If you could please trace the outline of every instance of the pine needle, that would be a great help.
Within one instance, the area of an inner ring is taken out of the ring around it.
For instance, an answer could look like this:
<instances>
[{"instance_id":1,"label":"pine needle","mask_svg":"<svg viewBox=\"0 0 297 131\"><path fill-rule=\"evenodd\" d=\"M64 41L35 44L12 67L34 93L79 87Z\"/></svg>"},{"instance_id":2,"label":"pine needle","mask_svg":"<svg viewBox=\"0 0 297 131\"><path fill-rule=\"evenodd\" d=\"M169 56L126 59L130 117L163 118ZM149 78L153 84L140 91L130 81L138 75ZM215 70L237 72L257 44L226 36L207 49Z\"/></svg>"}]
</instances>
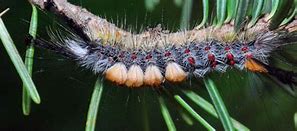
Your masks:
<instances>
[{"instance_id":1,"label":"pine needle","mask_svg":"<svg viewBox=\"0 0 297 131\"><path fill-rule=\"evenodd\" d=\"M176 128L172 119L169 112L167 107L165 103L163 98L162 97L161 95L158 99L160 104L161 112L167 126L169 131L176 131Z\"/></svg>"},{"instance_id":2,"label":"pine needle","mask_svg":"<svg viewBox=\"0 0 297 131\"><path fill-rule=\"evenodd\" d=\"M25 64L29 74L32 78L33 63L34 51L34 47L32 43L29 43L31 44L27 46L25 61ZM34 5L30 5L32 6L32 12L30 24L29 33L34 39L36 37L38 21L38 15L36 7ZM24 84L23 85L22 103L23 114L25 115L29 115L30 114L31 104L31 98L27 90L26 91L27 86L26 88Z\"/></svg>"},{"instance_id":3,"label":"pine needle","mask_svg":"<svg viewBox=\"0 0 297 131\"><path fill-rule=\"evenodd\" d=\"M35 103L39 104L40 102L40 98L35 86L27 70L25 65L22 60L7 30L1 18L0 19L0 38L7 52L15 67L25 86L31 97ZM3 15L3 12L0 14Z\"/></svg>"},{"instance_id":4,"label":"pine needle","mask_svg":"<svg viewBox=\"0 0 297 131\"><path fill-rule=\"evenodd\" d=\"M218 92L218 91L212 80L207 78L208 79L204 80L205 85L212 100L217 112L222 123L225 130L232 131L234 130L234 127L231 121L231 119L227 110L219 93Z\"/></svg>"},{"instance_id":5,"label":"pine needle","mask_svg":"<svg viewBox=\"0 0 297 131\"><path fill-rule=\"evenodd\" d=\"M94 131L95 129L96 122L98 111L100 101L102 96L103 88L103 79L97 78L97 80L95 84L91 99L88 112L86 124L85 131Z\"/></svg>"}]
</instances>

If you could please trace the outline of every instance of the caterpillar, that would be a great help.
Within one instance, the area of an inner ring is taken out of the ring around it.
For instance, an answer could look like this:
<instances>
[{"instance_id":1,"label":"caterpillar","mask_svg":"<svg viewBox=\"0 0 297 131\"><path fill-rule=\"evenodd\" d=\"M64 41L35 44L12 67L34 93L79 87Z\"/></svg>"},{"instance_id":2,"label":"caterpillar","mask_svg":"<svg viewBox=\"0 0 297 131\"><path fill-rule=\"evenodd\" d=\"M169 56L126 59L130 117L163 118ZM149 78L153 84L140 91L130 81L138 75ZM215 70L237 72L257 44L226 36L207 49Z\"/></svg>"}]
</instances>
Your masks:
<instances>
[{"instance_id":1,"label":"caterpillar","mask_svg":"<svg viewBox=\"0 0 297 131\"><path fill-rule=\"evenodd\" d=\"M293 88L296 83L296 73L271 66L269 63L269 59L272 53L282 48L283 46L296 43L297 39L295 20L288 25L282 26L273 30L269 30L268 26L270 21L265 17L258 20L257 24L250 28L243 27L241 31L234 32L232 23L227 23L220 27L195 28L192 30L185 30L177 32L171 32L162 29L161 24L154 28L150 28L140 34L135 34L121 29L101 18L97 17L80 7L69 4L61 8L60 4L66 1L51 1L49 0L44 2L44 8L58 12L66 16L68 21L75 29L80 29L75 32L67 30L56 33L49 31L50 40L46 40L41 38L31 39L35 46L48 49L78 62L79 65L90 69L97 74L103 74L106 79L118 85L131 88L146 87L159 87L165 82L176 83L181 82L192 76L199 78L204 77L209 73L214 71L224 73L229 68L249 71L263 74L274 77L280 82Z\"/></svg>"}]
</instances>

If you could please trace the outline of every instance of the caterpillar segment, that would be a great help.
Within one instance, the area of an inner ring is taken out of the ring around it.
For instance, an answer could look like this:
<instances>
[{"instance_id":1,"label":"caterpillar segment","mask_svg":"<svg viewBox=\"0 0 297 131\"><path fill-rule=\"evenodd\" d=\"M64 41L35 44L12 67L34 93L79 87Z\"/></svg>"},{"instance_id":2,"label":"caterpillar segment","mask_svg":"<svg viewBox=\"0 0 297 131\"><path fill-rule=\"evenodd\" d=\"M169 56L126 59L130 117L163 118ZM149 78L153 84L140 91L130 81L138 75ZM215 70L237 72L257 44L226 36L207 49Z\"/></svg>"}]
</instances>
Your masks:
<instances>
[{"instance_id":1,"label":"caterpillar segment","mask_svg":"<svg viewBox=\"0 0 297 131\"><path fill-rule=\"evenodd\" d=\"M188 42L178 46L169 44L162 48L151 49L151 50L136 49L129 51L114 45L104 45L99 43L93 44L87 41L84 41L79 37L74 34L63 36L56 36L58 35L50 32L52 40L48 41L38 38L33 40L36 46L49 49L75 60L81 65L91 69L96 73L104 74L106 79L118 85L126 86L131 88L135 88L148 86L153 87L158 87L165 82L177 83L186 80L188 76L204 77L208 73L214 71L221 72L225 72L227 68L235 68L241 70L246 69L253 72L274 75L269 67L269 63L268 59L273 51L282 46L296 42L296 36L294 33L266 31L255 36L255 39L247 41L235 40L233 42L229 43L213 39L206 40L202 42L197 41Z\"/></svg>"}]
</instances>

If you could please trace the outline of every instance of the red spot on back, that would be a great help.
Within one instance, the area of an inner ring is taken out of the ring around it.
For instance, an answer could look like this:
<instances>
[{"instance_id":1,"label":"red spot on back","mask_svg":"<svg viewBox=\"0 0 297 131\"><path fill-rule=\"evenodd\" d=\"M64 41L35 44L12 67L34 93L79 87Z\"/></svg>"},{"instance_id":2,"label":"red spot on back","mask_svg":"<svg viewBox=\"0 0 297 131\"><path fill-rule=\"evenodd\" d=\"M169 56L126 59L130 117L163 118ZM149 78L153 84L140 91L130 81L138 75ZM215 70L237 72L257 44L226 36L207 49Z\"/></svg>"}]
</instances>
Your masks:
<instances>
[{"instance_id":1,"label":"red spot on back","mask_svg":"<svg viewBox=\"0 0 297 131\"><path fill-rule=\"evenodd\" d=\"M195 65L195 59L192 57L188 57L187 61L188 59L188 61L191 65Z\"/></svg>"},{"instance_id":2,"label":"red spot on back","mask_svg":"<svg viewBox=\"0 0 297 131\"><path fill-rule=\"evenodd\" d=\"M206 51L210 50L210 46L208 46L203 49Z\"/></svg>"},{"instance_id":3,"label":"red spot on back","mask_svg":"<svg viewBox=\"0 0 297 131\"><path fill-rule=\"evenodd\" d=\"M232 53L228 53L226 56L228 60L233 60L234 58L234 57Z\"/></svg>"},{"instance_id":4,"label":"red spot on back","mask_svg":"<svg viewBox=\"0 0 297 131\"><path fill-rule=\"evenodd\" d=\"M244 52L248 51L248 47L244 46L246 47L242 47L241 50Z\"/></svg>"},{"instance_id":5,"label":"red spot on back","mask_svg":"<svg viewBox=\"0 0 297 131\"><path fill-rule=\"evenodd\" d=\"M249 54L246 54L246 58L250 59L251 58L253 57L251 53L247 53Z\"/></svg>"},{"instance_id":6,"label":"red spot on back","mask_svg":"<svg viewBox=\"0 0 297 131\"><path fill-rule=\"evenodd\" d=\"M152 57L151 53L150 55L149 53L146 57L146 59L151 59Z\"/></svg>"},{"instance_id":7,"label":"red spot on back","mask_svg":"<svg viewBox=\"0 0 297 131\"><path fill-rule=\"evenodd\" d=\"M210 66L213 68L215 68L217 64L217 61L215 61L215 55L210 53L209 55L208 53L208 59L210 62Z\"/></svg>"},{"instance_id":8,"label":"red spot on back","mask_svg":"<svg viewBox=\"0 0 297 131\"><path fill-rule=\"evenodd\" d=\"M211 67L214 68L216 67L217 63L217 61L213 61L211 64Z\"/></svg>"},{"instance_id":9,"label":"red spot on back","mask_svg":"<svg viewBox=\"0 0 297 131\"><path fill-rule=\"evenodd\" d=\"M137 56L134 52L131 56L131 60L132 58L133 60L137 58Z\"/></svg>"},{"instance_id":10,"label":"red spot on back","mask_svg":"<svg viewBox=\"0 0 297 131\"><path fill-rule=\"evenodd\" d=\"M165 54L165 57L167 57L171 55L171 52L167 51Z\"/></svg>"},{"instance_id":11,"label":"red spot on back","mask_svg":"<svg viewBox=\"0 0 297 131\"><path fill-rule=\"evenodd\" d=\"M212 54L208 54L208 60L211 61L215 61L215 56Z\"/></svg>"},{"instance_id":12,"label":"red spot on back","mask_svg":"<svg viewBox=\"0 0 297 131\"><path fill-rule=\"evenodd\" d=\"M120 58L124 58L125 57L124 52L121 52L119 56Z\"/></svg>"},{"instance_id":13,"label":"red spot on back","mask_svg":"<svg viewBox=\"0 0 297 131\"><path fill-rule=\"evenodd\" d=\"M227 51L230 50L230 47L225 47L224 51L225 50Z\"/></svg>"},{"instance_id":14,"label":"red spot on back","mask_svg":"<svg viewBox=\"0 0 297 131\"><path fill-rule=\"evenodd\" d=\"M190 49L187 49L183 52L186 53L190 53Z\"/></svg>"},{"instance_id":15,"label":"red spot on back","mask_svg":"<svg viewBox=\"0 0 297 131\"><path fill-rule=\"evenodd\" d=\"M228 63L232 66L235 65L235 61L233 60L232 60Z\"/></svg>"}]
</instances>

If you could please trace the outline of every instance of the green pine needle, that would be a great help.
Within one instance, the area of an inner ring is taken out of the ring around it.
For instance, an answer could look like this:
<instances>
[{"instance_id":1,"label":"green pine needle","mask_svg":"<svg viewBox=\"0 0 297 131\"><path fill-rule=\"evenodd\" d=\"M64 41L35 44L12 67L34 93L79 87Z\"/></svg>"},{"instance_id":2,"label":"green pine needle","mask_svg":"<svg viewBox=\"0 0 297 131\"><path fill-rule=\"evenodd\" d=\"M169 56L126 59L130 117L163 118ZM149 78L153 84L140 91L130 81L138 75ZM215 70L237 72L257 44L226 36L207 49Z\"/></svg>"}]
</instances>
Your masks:
<instances>
[{"instance_id":1,"label":"green pine needle","mask_svg":"<svg viewBox=\"0 0 297 131\"><path fill-rule=\"evenodd\" d=\"M227 0L217 0L217 4L216 2L217 6L216 4L217 10L216 8L217 14L216 13L217 17L218 22L216 23L216 27L221 27L223 24L225 20L226 16L227 4Z\"/></svg>"},{"instance_id":2,"label":"green pine needle","mask_svg":"<svg viewBox=\"0 0 297 131\"><path fill-rule=\"evenodd\" d=\"M270 29L268 30L273 30L278 28L279 26L287 16L287 15L289 12L291 8L290 8L294 3L294 1L292 0L281 0L277 7L277 9L275 13L273 15L270 23L268 28Z\"/></svg>"},{"instance_id":3,"label":"green pine needle","mask_svg":"<svg viewBox=\"0 0 297 131\"><path fill-rule=\"evenodd\" d=\"M263 8L264 0L256 0L255 2L254 0L253 7L252 18L249 24L248 23L248 28L252 27L257 21L261 13Z\"/></svg>"},{"instance_id":4,"label":"green pine needle","mask_svg":"<svg viewBox=\"0 0 297 131\"><path fill-rule=\"evenodd\" d=\"M30 5L32 6L32 12L30 24L29 33L34 39L36 37L38 21L38 15L36 7L34 5ZM33 64L34 51L34 47L32 43L29 45L28 46L26 52L25 64L27 69L30 76L32 76ZM22 106L23 112L24 115L28 115L30 114L31 104L31 98L27 90L26 89L25 85L23 85Z\"/></svg>"},{"instance_id":5,"label":"green pine needle","mask_svg":"<svg viewBox=\"0 0 297 131\"><path fill-rule=\"evenodd\" d=\"M160 0L144 0L146 9L151 12L155 9L155 6L159 4Z\"/></svg>"},{"instance_id":6,"label":"green pine needle","mask_svg":"<svg viewBox=\"0 0 297 131\"><path fill-rule=\"evenodd\" d=\"M283 20L281 24L279 25L281 26L287 24L295 17L297 10L297 8L293 8L292 10L293 10L289 16ZM296 2L293 6L295 7Z\"/></svg>"},{"instance_id":7,"label":"green pine needle","mask_svg":"<svg viewBox=\"0 0 297 131\"><path fill-rule=\"evenodd\" d=\"M188 125L193 125L194 123L192 119L192 116L191 118L187 112L184 111L186 110L178 110L181 117Z\"/></svg>"},{"instance_id":8,"label":"green pine needle","mask_svg":"<svg viewBox=\"0 0 297 131\"><path fill-rule=\"evenodd\" d=\"M174 4L178 7L180 7L182 5L183 1L184 0L174 0Z\"/></svg>"},{"instance_id":9,"label":"green pine needle","mask_svg":"<svg viewBox=\"0 0 297 131\"><path fill-rule=\"evenodd\" d=\"M234 28L235 32L237 32L243 27L244 21L246 17L247 12L249 3L249 0L238 0L236 8L237 10L235 16L235 20L234 18L235 23L233 24L235 24Z\"/></svg>"},{"instance_id":10,"label":"green pine needle","mask_svg":"<svg viewBox=\"0 0 297 131\"><path fill-rule=\"evenodd\" d=\"M267 18L267 19L271 19L273 17L277 10L278 6L280 2L280 0L272 0L272 1L271 5L272 3L271 11L268 17Z\"/></svg>"},{"instance_id":11,"label":"green pine needle","mask_svg":"<svg viewBox=\"0 0 297 131\"><path fill-rule=\"evenodd\" d=\"M199 122L208 130L211 131L215 131L215 129L204 119L195 111L194 110L189 104L188 106L188 102L187 104L179 95L174 95L175 100L184 108Z\"/></svg>"},{"instance_id":12,"label":"green pine needle","mask_svg":"<svg viewBox=\"0 0 297 131\"><path fill-rule=\"evenodd\" d=\"M199 106L213 116L217 118L218 118L218 116L215 109L212 104L211 104L207 101L194 92L192 91L182 91L185 95L197 105ZM244 131L248 131L251 129L249 129L245 126L239 122L232 118L231 117L232 124L233 122L234 128L237 130Z\"/></svg>"},{"instance_id":13,"label":"green pine needle","mask_svg":"<svg viewBox=\"0 0 297 131\"><path fill-rule=\"evenodd\" d=\"M295 130L297 130L297 111L294 115L294 118Z\"/></svg>"},{"instance_id":14,"label":"green pine needle","mask_svg":"<svg viewBox=\"0 0 297 131\"><path fill-rule=\"evenodd\" d=\"M231 21L234 17L236 10L235 9L237 2L237 0L227 0L227 17L225 21L226 23Z\"/></svg>"},{"instance_id":15,"label":"green pine needle","mask_svg":"<svg viewBox=\"0 0 297 131\"><path fill-rule=\"evenodd\" d=\"M234 127L231 121L231 119L222 99L214 83L211 79L207 78L204 81L205 85L212 100L217 112L222 123L225 130L229 131L233 131L234 129Z\"/></svg>"},{"instance_id":16,"label":"green pine needle","mask_svg":"<svg viewBox=\"0 0 297 131\"><path fill-rule=\"evenodd\" d=\"M0 38L7 52L15 67L25 86L33 101L38 104L40 103L40 98L35 86L27 70L25 65L22 60L7 30L1 18L0 18ZM0 13L2 14L4 13ZM0 16L1 17L1 15Z\"/></svg>"},{"instance_id":17,"label":"green pine needle","mask_svg":"<svg viewBox=\"0 0 297 131\"><path fill-rule=\"evenodd\" d=\"M183 29L188 29L190 25L190 23L191 13L193 0L184 0L182 11L182 15L180 21L180 29L185 30Z\"/></svg>"},{"instance_id":18,"label":"green pine needle","mask_svg":"<svg viewBox=\"0 0 297 131\"><path fill-rule=\"evenodd\" d=\"M89 107L87 118L86 124L85 131L94 131L95 129L97 115L100 101L102 96L103 88L104 87L103 84L103 79L97 78L92 95Z\"/></svg>"},{"instance_id":19,"label":"green pine needle","mask_svg":"<svg viewBox=\"0 0 297 131\"><path fill-rule=\"evenodd\" d=\"M160 104L161 112L167 126L169 131L176 131L176 128L172 119L169 112L167 107L165 103L163 98L162 97L161 95L158 99Z\"/></svg>"},{"instance_id":20,"label":"green pine needle","mask_svg":"<svg viewBox=\"0 0 297 131\"><path fill-rule=\"evenodd\" d=\"M207 23L209 15L209 0L204 0L202 1L203 5L203 18L201 22L197 27L198 29L205 25Z\"/></svg>"}]
</instances>

